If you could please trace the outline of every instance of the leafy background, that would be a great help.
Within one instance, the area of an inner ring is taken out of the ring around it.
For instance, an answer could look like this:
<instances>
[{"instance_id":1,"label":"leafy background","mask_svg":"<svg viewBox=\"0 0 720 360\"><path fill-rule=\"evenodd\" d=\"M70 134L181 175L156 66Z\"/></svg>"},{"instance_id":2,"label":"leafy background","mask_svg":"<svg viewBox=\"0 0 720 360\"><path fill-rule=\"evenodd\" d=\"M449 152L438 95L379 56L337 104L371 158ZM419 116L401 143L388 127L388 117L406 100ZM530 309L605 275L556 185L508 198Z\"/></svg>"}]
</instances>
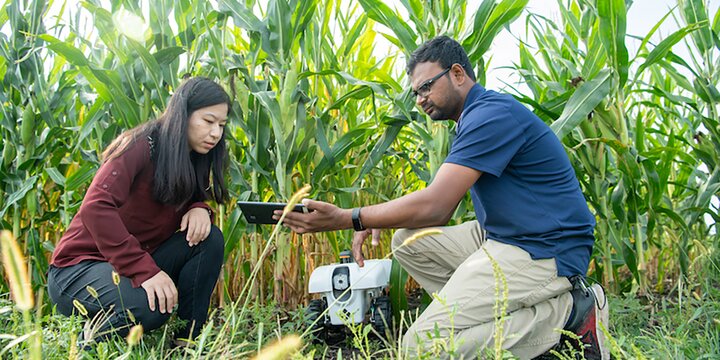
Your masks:
<instances>
[{"instance_id":1,"label":"leafy background","mask_svg":"<svg viewBox=\"0 0 720 360\"><path fill-rule=\"evenodd\" d=\"M312 196L347 208L388 200L426 186L446 155L454 125L432 121L415 108L403 69L406 56L424 41L443 33L458 39L467 51L482 85L486 82L491 44L501 30L514 21L525 21L528 31L521 36L519 63L507 64L526 86L510 92L535 112L562 139L598 225L589 275L604 284L611 292L647 296L663 294L706 296L705 289L717 287L717 279L701 274L718 269L717 198L720 188L719 152L720 11L701 0L681 0L646 34L640 37L626 34L628 0L560 0L558 21L526 11L528 0L481 1L477 9L468 7L465 1L400 0L398 10L379 0L338 1L294 0L147 1L125 0L62 2L60 16L48 16L54 1L6 0L0 11L0 41L1 89L0 227L12 231L29 260L32 284L36 292L44 287L49 255L82 201L83 195L100 163L99 153L121 132L158 115L185 75L210 77L224 85L235 101L229 129L231 203L216 206L226 239L225 264L215 298L220 308L234 301L259 260L271 229L245 223L234 200L286 201L302 184L312 184ZM293 309L308 302L307 281L313 267L336 261L338 253L350 246L350 231L308 235L280 232L269 260L260 264L259 280L251 292L255 302ZM398 266L393 269L392 296L396 310L407 307L405 291L417 287ZM457 208L452 224L474 218L469 197ZM651 41L662 23L676 21L678 30L657 42ZM390 252L388 240L379 248L366 248L367 257L381 257ZM641 41L635 52L628 51L628 40ZM683 58L673 51L680 46L687 49ZM0 281L0 293L9 291L7 284ZM377 43L390 43L389 48L377 50Z\"/></svg>"}]
</instances>

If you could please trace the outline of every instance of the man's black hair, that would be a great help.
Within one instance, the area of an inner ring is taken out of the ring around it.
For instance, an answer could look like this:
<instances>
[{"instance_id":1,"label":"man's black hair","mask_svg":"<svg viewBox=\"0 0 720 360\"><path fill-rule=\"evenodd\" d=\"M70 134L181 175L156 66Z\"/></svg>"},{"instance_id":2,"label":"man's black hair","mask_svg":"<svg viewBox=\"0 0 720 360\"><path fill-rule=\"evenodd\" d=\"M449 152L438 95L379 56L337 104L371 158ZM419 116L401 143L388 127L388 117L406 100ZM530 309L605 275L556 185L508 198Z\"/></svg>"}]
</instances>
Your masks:
<instances>
[{"instance_id":1,"label":"man's black hair","mask_svg":"<svg viewBox=\"0 0 720 360\"><path fill-rule=\"evenodd\" d=\"M451 38L443 35L444 36L438 36L424 43L412 53L407 65L407 74L411 75L418 63L432 62L436 62L440 64L443 69L448 68L456 63L462 66L472 81L477 81L465 49L458 42Z\"/></svg>"}]
</instances>

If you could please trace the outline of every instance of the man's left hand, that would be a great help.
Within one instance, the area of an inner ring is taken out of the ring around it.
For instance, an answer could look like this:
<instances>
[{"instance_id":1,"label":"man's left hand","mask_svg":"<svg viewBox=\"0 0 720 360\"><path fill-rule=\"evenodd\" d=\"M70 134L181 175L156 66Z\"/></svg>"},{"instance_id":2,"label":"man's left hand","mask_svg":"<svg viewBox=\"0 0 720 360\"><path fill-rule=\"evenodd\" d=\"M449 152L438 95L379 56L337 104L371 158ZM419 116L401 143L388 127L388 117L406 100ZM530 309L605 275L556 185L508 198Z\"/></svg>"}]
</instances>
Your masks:
<instances>
[{"instance_id":1,"label":"man's left hand","mask_svg":"<svg viewBox=\"0 0 720 360\"><path fill-rule=\"evenodd\" d=\"M372 235L372 245L375 246L379 245L380 229L367 229L355 232L353 237L352 248L352 253L355 260L359 267L364 267L364 257L362 251L362 246L364 242L368 236Z\"/></svg>"}]
</instances>

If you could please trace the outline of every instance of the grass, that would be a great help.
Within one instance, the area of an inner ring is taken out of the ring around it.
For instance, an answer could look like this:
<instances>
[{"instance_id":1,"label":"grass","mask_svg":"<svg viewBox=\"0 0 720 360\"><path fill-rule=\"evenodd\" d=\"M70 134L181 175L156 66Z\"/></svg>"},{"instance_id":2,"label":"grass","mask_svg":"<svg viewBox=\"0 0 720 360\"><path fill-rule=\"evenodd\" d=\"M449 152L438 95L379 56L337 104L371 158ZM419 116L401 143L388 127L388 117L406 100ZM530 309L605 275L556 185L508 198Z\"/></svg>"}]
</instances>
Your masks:
<instances>
[{"instance_id":1,"label":"grass","mask_svg":"<svg viewBox=\"0 0 720 360\"><path fill-rule=\"evenodd\" d=\"M701 359L717 359L720 355L720 291L717 286L704 288L702 294L697 296L686 293L682 306L677 300L677 294L670 294L653 298L640 298L628 296L620 297L611 297L611 314L615 339L628 357L644 358Z\"/></svg>"},{"instance_id":2,"label":"grass","mask_svg":"<svg viewBox=\"0 0 720 360\"><path fill-rule=\"evenodd\" d=\"M491 52L485 53L498 31L518 16L526 1L482 1L479 10L451 0L433 1L433 6L407 9L412 28L395 19L409 18L375 0L360 0L345 8L328 2L290 1L295 7L267 7L284 2L246 0L247 8L261 7L260 16L233 1L205 2L135 2L152 13L146 39L131 42L111 20L113 11L133 2L119 0L66 8L69 15L53 18L42 9L46 1L5 1L0 13L0 27L8 29L0 56L3 102L0 131L2 142L0 228L12 229L32 263L27 282L25 269L6 279L16 282L12 307L9 294L0 295L0 358L40 358L27 344L34 341L26 336L41 329L44 358L74 358L73 337L79 330L80 320L57 317L47 305L47 298L36 301L19 285L42 288L48 253L70 221L95 170L98 154L110 139L159 112L184 73L209 76L232 88L239 121L231 127L232 193L256 199L285 198L292 184L308 182L323 190L314 195L347 207L393 198L425 185L447 152L449 129L424 117L415 120L417 108L406 98L407 79L392 69L419 43L448 29L463 43L476 44L469 56L481 80L491 68ZM611 296L613 322L610 328L619 358L720 358L718 324L718 261L708 261L704 269L691 264L712 244L717 250L717 226L701 221L705 213L717 219L718 169L718 50L706 41L717 34L718 12L703 1L681 1L667 15L681 28L697 28L686 35L676 33L656 44L651 39L665 17L647 34L632 34L645 40L630 57L607 55L625 47L626 39L613 37L626 32L627 12L620 0L606 1L599 8L584 0L559 1L560 18L550 20L528 12L517 72L531 91L515 94L551 125L578 123L559 130L598 224L594 274L619 292L644 293L643 298L630 295ZM334 257L345 244L335 234L323 237L316 256L281 237L279 249L260 271L252 267L262 259L264 235L243 224L239 212L231 207L221 217L232 259L239 259L222 284L240 305L218 309L197 350L184 357L250 357L279 335L304 331L294 312L277 308L293 308L304 294L282 300L283 293L303 288L307 270L302 253L321 260ZM164 347L163 331L154 331L131 349L123 338L97 347L91 358L164 358L178 355ZM358 329L356 338L343 345L343 356L397 356L397 350L363 338L365 329ZM338 358L337 349L305 344L300 357ZM377 36L395 38L383 59L370 55ZM667 40L690 51L679 63ZM255 292L275 291L256 306ZM461 219L470 202L463 200L456 221ZM657 282L670 284L667 291L651 288ZM172 14L178 26L177 31L166 25ZM383 25L391 31L376 32L373 25ZM335 69L345 69L350 76L341 76ZM0 282L0 294L10 286ZM595 101L575 101L589 96Z\"/></svg>"},{"instance_id":3,"label":"grass","mask_svg":"<svg viewBox=\"0 0 720 360\"><path fill-rule=\"evenodd\" d=\"M373 359L406 359L399 346L404 331L411 321L395 321L402 326L393 330L388 340L378 338L370 325L350 325L345 339L331 346L313 341L307 335L308 319L303 308L295 310L285 308L269 299L263 302L253 296L241 297L228 306L213 309L207 324L192 348L172 348L170 344L171 334L183 325L181 320L173 318L160 329L145 333L136 327L126 339L115 337L86 349L79 349L75 344L84 322L80 316L66 317L58 314L44 296L42 289L35 289L35 307L28 308L18 295L0 294L0 358L89 359L247 358L266 359L338 359L342 358ZM720 263L720 252L714 247L695 268L701 276L679 282L666 293L652 293L645 295L607 295L610 306L610 346L615 358L644 359L664 358L713 359L720 355L720 270L716 264ZM512 358L512 354L500 349L501 341L483 353L489 358ZM562 351L553 355L561 359L576 359L572 352ZM10 273L22 273L25 260L18 256L18 270ZM504 290L501 276L496 279L498 291ZM453 353L452 338L444 349ZM12 237L3 238L5 245L13 245ZM504 299L508 296L498 292L497 296ZM23 293L32 297L32 290ZM41 356L38 347L43 347Z\"/></svg>"},{"instance_id":4,"label":"grass","mask_svg":"<svg viewBox=\"0 0 720 360\"><path fill-rule=\"evenodd\" d=\"M300 349L291 357L295 359L334 359L347 358L368 359L373 358L398 359L403 358L398 349L399 330L387 341L379 340L366 325L358 325L348 331L346 340L331 346L315 343L305 337L301 344L295 335L304 333L308 322L302 308L295 310L285 309L270 300L264 305L252 300L241 312L236 305L214 309L194 349L170 349L170 333L181 326L181 321L173 318L164 327L144 334L139 344L131 345L126 339L114 338L87 351L78 349L74 345L77 335L82 330L82 318L57 315L39 290L39 295L32 315L35 327L42 329L42 359L145 359L250 358L279 339L287 339L284 350L281 343L274 347L279 357L265 358L286 358L296 347ZM630 359L714 359L720 356L720 274L715 265L720 253L714 249L714 256L708 257L697 273L705 275L665 293L642 296L609 294L612 350L615 358ZM1 294L0 299L0 358L9 359L28 358L31 350L24 336L28 333L27 318L14 306L9 294ZM512 358L507 352L496 353L496 358Z\"/></svg>"},{"instance_id":5,"label":"grass","mask_svg":"<svg viewBox=\"0 0 720 360\"><path fill-rule=\"evenodd\" d=\"M215 311L203 333L204 345L191 350L169 348L169 334L181 325L179 320L173 319L163 328L144 334L141 342L132 348L124 339L118 338L99 344L89 351L77 350L72 346L82 327L81 319L65 317L54 312L45 304L46 314L39 318L42 328L43 359L68 359L75 350L80 358L114 359L121 356L128 359L205 358L248 358L254 356L257 351L281 337L302 333L305 329L302 309L295 311L283 309L274 303L260 306L250 305L241 319L238 311L227 307ZM647 298L610 295L611 336L618 346L613 352L621 358L652 359L714 359L720 355L720 289L706 287L699 298L686 293L681 307L676 300L677 294ZM293 357L298 359L375 358L397 358L397 347L381 341L360 326L352 330L343 342L330 347L305 340L305 346ZM23 343L10 346L13 337L25 335L25 328L21 312L13 310L8 295L4 294L0 299L0 349L2 358L27 358L28 350Z\"/></svg>"}]
</instances>

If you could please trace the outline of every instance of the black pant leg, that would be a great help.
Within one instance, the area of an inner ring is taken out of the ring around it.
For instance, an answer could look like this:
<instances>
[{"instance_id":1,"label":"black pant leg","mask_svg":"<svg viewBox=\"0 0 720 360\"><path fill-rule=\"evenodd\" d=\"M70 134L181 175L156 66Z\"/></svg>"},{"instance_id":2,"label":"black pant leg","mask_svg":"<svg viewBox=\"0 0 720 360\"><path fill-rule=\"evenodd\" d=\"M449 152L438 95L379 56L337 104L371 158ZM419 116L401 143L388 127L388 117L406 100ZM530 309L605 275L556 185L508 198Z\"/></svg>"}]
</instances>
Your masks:
<instances>
[{"instance_id":1,"label":"black pant leg","mask_svg":"<svg viewBox=\"0 0 720 360\"><path fill-rule=\"evenodd\" d=\"M213 225L210 235L196 246L190 247L186 239L186 232L178 232L172 236L154 251L152 255L158 266L172 278L176 285L179 294L177 314L179 318L188 321L187 326L176 334L176 338L193 338L198 335L207 318L211 295L217 281L224 258L224 239L221 230Z\"/></svg>"},{"instance_id":2,"label":"black pant leg","mask_svg":"<svg viewBox=\"0 0 720 360\"><path fill-rule=\"evenodd\" d=\"M57 305L57 310L62 314L67 315L78 314L79 310L74 306L73 301L77 300L87 311L87 317L92 319L99 315L101 325L93 337L104 338L115 332L122 337L126 336L130 328L135 324L141 324L147 332L160 327L168 320L170 314L163 314L158 311L151 311L148 304L147 295L143 288L133 288L129 278L121 277L118 285L114 284L112 277L113 268L109 263L101 261L84 261L79 264L63 268L51 267L48 276L48 292L53 303ZM88 290L88 286L95 290L97 298Z\"/></svg>"}]
</instances>

